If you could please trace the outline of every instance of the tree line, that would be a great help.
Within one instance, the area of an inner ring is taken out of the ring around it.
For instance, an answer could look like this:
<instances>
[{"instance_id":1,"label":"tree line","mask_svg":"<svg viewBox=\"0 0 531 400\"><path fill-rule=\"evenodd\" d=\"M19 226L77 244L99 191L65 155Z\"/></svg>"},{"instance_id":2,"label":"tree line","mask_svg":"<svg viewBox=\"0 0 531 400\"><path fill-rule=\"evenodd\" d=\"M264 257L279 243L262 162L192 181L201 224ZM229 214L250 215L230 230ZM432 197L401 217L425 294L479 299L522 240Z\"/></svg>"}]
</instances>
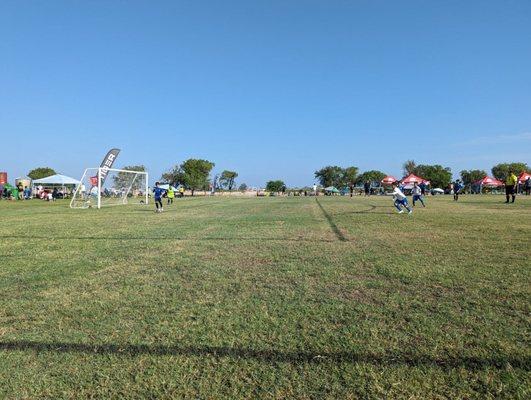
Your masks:
<instances>
[{"instance_id":1,"label":"tree line","mask_svg":"<svg viewBox=\"0 0 531 400\"><path fill-rule=\"evenodd\" d=\"M237 171L225 170L211 179L211 173L216 163L202 159L189 159L171 168L161 176L160 180L176 186L181 185L193 193L198 190L221 189L230 191L236 189ZM324 187L334 186L338 188L353 187L368 182L379 182L387 175L383 172L378 170L369 170L359 174L359 168L354 166L342 167L333 165L324 167L314 173L315 179ZM418 164L413 160L407 160L402 167L404 175L414 174L431 182L432 187L438 187L445 188L449 186L452 180L452 172L450 168L439 165ZM503 182L511 171L518 174L524 171L529 171L529 166L523 162L514 162L510 163L501 163L492 167L491 172L494 177ZM460 178L465 185L470 185L488 175L485 170L460 170ZM28 177L34 180L56 174L55 169L48 167L39 167L28 172ZM271 180L266 183L266 190L276 192L286 190L286 184L281 180ZM144 165L124 166L122 169L133 171L147 171ZM247 190L247 185L243 183L237 188L242 191ZM126 179L119 173L113 178L117 180Z\"/></svg>"},{"instance_id":2,"label":"tree line","mask_svg":"<svg viewBox=\"0 0 531 400\"><path fill-rule=\"evenodd\" d=\"M439 165L417 165L414 160L408 160L403 165L403 171L404 175L408 175L412 173L430 181L433 187L438 187L445 188L451 183L452 177L452 173L450 167L443 167ZM510 163L501 163L494 165L491 169L491 173L494 178L504 182L511 171L516 174L529 171L529 166L523 162L514 162ZM465 186L471 185L489 175L485 170L474 169L472 170L462 170L459 174L461 180Z\"/></svg>"}]
</instances>

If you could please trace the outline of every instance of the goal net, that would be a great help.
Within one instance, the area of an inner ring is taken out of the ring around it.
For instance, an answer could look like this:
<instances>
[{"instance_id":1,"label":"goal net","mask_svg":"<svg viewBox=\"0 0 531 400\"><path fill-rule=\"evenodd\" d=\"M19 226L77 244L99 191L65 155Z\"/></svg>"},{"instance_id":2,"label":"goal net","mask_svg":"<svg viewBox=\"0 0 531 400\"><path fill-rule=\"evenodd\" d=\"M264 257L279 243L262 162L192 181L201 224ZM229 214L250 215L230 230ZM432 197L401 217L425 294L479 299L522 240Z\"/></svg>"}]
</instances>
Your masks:
<instances>
[{"instance_id":1,"label":"goal net","mask_svg":"<svg viewBox=\"0 0 531 400\"><path fill-rule=\"evenodd\" d=\"M75 190L70 203L70 208L99 208L107 206L131 204L148 204L148 173L144 172L116 169L102 168L87 168Z\"/></svg>"}]
</instances>

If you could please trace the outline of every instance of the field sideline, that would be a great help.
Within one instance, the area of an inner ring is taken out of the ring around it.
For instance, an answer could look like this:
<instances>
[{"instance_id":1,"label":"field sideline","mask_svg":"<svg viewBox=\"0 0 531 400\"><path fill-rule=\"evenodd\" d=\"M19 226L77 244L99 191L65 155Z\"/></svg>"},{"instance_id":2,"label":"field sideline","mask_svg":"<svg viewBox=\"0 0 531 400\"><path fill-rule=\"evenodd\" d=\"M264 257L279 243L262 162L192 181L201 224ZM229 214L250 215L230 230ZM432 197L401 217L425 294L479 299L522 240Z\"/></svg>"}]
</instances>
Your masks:
<instances>
[{"instance_id":1,"label":"field sideline","mask_svg":"<svg viewBox=\"0 0 531 400\"><path fill-rule=\"evenodd\" d=\"M456 204L449 195L428 198L426 210L417 206L412 216L396 214L389 197L254 198L179 198L161 214L155 214L153 205L114 207L98 210L70 210L67 202L0 202L0 293L0 398L322 398L531 398L530 297L531 198L518 196L516 204L505 205L503 196L463 196Z\"/></svg>"}]
</instances>

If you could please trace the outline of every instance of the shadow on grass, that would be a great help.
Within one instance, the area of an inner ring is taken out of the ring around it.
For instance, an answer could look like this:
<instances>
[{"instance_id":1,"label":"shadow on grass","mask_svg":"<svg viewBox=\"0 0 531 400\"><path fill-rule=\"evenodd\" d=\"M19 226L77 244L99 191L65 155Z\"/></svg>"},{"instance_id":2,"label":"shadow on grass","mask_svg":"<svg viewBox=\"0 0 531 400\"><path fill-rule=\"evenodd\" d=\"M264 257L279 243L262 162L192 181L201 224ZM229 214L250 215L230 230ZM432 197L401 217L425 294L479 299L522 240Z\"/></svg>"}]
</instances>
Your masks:
<instances>
[{"instance_id":1,"label":"shadow on grass","mask_svg":"<svg viewBox=\"0 0 531 400\"><path fill-rule=\"evenodd\" d=\"M331 243L337 242L335 240L325 239L313 239L301 237L299 238L281 237L275 238L277 237L183 237L161 236L55 236L51 235L47 236L41 235L1 235L0 239L5 240L13 239L15 240L26 239L49 240L114 240L118 241L129 240L146 240L155 241L159 240L178 241L260 241L299 242L305 242L320 243L324 242Z\"/></svg>"},{"instance_id":2,"label":"shadow on grass","mask_svg":"<svg viewBox=\"0 0 531 400\"><path fill-rule=\"evenodd\" d=\"M326 211L319 201L316 196L315 200L329 224L333 232L339 240L345 242L349 240L343 235L343 234L333 220L329 213L326 212Z\"/></svg>"},{"instance_id":3,"label":"shadow on grass","mask_svg":"<svg viewBox=\"0 0 531 400\"><path fill-rule=\"evenodd\" d=\"M209 346L148 345L140 344L106 344L102 345L92 344L54 342L18 341L1 341L0 346L0 351L27 351L61 353L77 353L101 355L107 355L111 354L129 356L147 355L152 356L169 356L167 355L243 359L250 359L268 363L277 363L282 362L295 364L328 362L339 363L366 363L376 365L403 365L413 367L436 367L446 369L450 369L462 367L471 370L490 368L503 369L508 367L519 368L530 371L531 357L508 357L502 355L484 358L466 356L458 357L436 357L403 353L388 353L384 355L349 352L317 352L266 350Z\"/></svg>"},{"instance_id":4,"label":"shadow on grass","mask_svg":"<svg viewBox=\"0 0 531 400\"><path fill-rule=\"evenodd\" d=\"M347 215L358 214L378 214L391 215L396 213L391 209L392 205L388 206L383 206L369 205L369 208L362 210L354 211L350 211L338 213L335 213L332 215L337 216ZM383 208L389 210L387 211L373 211L378 208Z\"/></svg>"},{"instance_id":5,"label":"shadow on grass","mask_svg":"<svg viewBox=\"0 0 531 400\"><path fill-rule=\"evenodd\" d=\"M172 211L182 211L194 208L198 208L202 207L215 205L224 203L223 201L217 200L209 200L203 201L198 204L189 204L197 201L195 200L179 200L172 202L174 203L169 205L163 200L163 208L166 207L165 212ZM129 212L150 212L155 213L155 207L154 203L149 203L146 208L140 209L136 209ZM180 206L180 208L175 208Z\"/></svg>"}]
</instances>

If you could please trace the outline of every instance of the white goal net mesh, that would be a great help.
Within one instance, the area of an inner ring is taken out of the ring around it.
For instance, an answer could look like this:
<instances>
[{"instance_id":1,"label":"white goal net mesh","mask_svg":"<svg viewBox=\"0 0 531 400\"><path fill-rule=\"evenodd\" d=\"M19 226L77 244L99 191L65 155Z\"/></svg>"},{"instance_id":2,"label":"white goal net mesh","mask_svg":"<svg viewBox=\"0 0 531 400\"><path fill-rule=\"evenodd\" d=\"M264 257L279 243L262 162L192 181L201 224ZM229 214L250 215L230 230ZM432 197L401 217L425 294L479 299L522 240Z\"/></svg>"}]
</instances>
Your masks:
<instances>
[{"instance_id":1,"label":"white goal net mesh","mask_svg":"<svg viewBox=\"0 0 531 400\"><path fill-rule=\"evenodd\" d=\"M75 191L70 204L70 208L98 208L115 205L136 204L148 203L147 172L142 172L116 169L94 168L88 168L85 171Z\"/></svg>"}]
</instances>

